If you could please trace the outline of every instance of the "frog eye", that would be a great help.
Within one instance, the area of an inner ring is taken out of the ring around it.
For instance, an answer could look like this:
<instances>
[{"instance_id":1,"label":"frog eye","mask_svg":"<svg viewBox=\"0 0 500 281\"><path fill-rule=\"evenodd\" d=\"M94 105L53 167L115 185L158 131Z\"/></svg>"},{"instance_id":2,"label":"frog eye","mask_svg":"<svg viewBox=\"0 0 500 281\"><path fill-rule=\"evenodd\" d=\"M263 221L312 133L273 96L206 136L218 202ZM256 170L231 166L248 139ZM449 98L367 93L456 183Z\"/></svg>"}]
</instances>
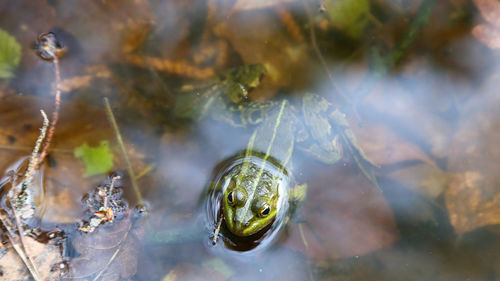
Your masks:
<instances>
[{"instance_id":1,"label":"frog eye","mask_svg":"<svg viewBox=\"0 0 500 281\"><path fill-rule=\"evenodd\" d=\"M228 193L227 198L228 203L232 206L243 206L248 198L246 190L240 187L238 187Z\"/></svg>"},{"instance_id":2,"label":"frog eye","mask_svg":"<svg viewBox=\"0 0 500 281\"><path fill-rule=\"evenodd\" d=\"M227 201L229 204L230 205L234 205L234 200L233 191L230 191L227 196Z\"/></svg>"},{"instance_id":3,"label":"frog eye","mask_svg":"<svg viewBox=\"0 0 500 281\"><path fill-rule=\"evenodd\" d=\"M271 210L270 206L267 204L265 204L259 212L260 217L264 217L268 216Z\"/></svg>"}]
</instances>

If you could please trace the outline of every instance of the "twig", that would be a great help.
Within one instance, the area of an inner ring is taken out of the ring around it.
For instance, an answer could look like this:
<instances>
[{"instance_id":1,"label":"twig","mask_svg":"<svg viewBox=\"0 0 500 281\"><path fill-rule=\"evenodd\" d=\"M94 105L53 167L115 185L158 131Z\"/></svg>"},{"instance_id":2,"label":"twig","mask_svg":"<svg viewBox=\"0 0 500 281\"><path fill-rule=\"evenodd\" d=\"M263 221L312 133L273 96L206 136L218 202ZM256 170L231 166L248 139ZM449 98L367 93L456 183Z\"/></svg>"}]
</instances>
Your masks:
<instances>
[{"instance_id":1,"label":"twig","mask_svg":"<svg viewBox=\"0 0 500 281\"><path fill-rule=\"evenodd\" d=\"M218 235L220 231L221 227L222 221L224 217L223 213L221 211L221 214L220 214L217 226L214 232L214 235L212 243L214 246L217 243Z\"/></svg>"},{"instance_id":2,"label":"twig","mask_svg":"<svg viewBox=\"0 0 500 281\"><path fill-rule=\"evenodd\" d=\"M120 176L116 176L112 178L108 193L108 194L105 198L104 205L103 203L103 207L106 211L107 208L109 195L110 197L112 194L115 182L118 179L120 179Z\"/></svg>"},{"instance_id":3,"label":"twig","mask_svg":"<svg viewBox=\"0 0 500 281\"><path fill-rule=\"evenodd\" d=\"M104 100L106 108L109 121L111 124L124 159L126 163L127 169L137 200L142 204L143 199L139 188L137 184L136 177L131 165L125 146L123 141L115 118L110 105L108 98L104 96Z\"/></svg>"},{"instance_id":4,"label":"twig","mask_svg":"<svg viewBox=\"0 0 500 281\"><path fill-rule=\"evenodd\" d=\"M12 246L25 265L35 281L37 281L41 280L39 276L38 277L38 273L34 267L34 264L31 264L31 260L29 259L25 253L25 251L19 244L16 238L12 223L9 219L5 217L0 213L0 220L4 226L7 231L7 235Z\"/></svg>"},{"instance_id":5,"label":"twig","mask_svg":"<svg viewBox=\"0 0 500 281\"><path fill-rule=\"evenodd\" d=\"M335 94L342 99L341 103L347 101L347 99L343 93L340 90L335 81L321 52L317 44L316 34L315 31L313 19L311 12L308 5L308 0L302 0L303 5L309 22L309 30L310 40L314 51L324 70L327 74L333 88ZM335 105L339 105L339 103L335 103Z\"/></svg>"}]
</instances>

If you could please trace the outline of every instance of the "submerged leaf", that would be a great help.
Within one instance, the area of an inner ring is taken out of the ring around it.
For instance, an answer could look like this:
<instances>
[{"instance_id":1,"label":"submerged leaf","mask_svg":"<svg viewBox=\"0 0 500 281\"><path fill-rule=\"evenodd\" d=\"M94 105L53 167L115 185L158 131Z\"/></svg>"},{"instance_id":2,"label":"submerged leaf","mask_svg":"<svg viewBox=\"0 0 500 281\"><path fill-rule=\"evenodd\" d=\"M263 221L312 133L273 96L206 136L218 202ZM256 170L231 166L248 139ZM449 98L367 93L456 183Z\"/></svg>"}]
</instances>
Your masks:
<instances>
[{"instance_id":1,"label":"submerged leaf","mask_svg":"<svg viewBox=\"0 0 500 281\"><path fill-rule=\"evenodd\" d=\"M500 80L500 76L496 76L483 86L480 92L490 92L470 99L462 113L457 130L450 148L448 167L450 171L456 173L456 175L445 190L445 200L451 223L457 233L462 234L480 227L500 224L500 190L499 186L500 176L498 172L500 168L498 160L500 156L500 148L498 144L500 140L500 125L498 109L500 98L498 94L498 84Z\"/></svg>"},{"instance_id":2,"label":"submerged leaf","mask_svg":"<svg viewBox=\"0 0 500 281\"><path fill-rule=\"evenodd\" d=\"M137 255L139 248L139 239L133 229L134 226L129 217L115 223L106 225L100 228L100 231L91 233L78 233L73 241L73 248L81 255L69 261L69 277L78 280L127 280L136 273L138 264Z\"/></svg>"},{"instance_id":3,"label":"submerged leaf","mask_svg":"<svg viewBox=\"0 0 500 281\"><path fill-rule=\"evenodd\" d=\"M74 149L74 153L75 157L80 158L84 161L86 170L84 177L88 177L108 172L113 166L113 155L109 148L109 141L101 141L99 146L93 147L88 146L86 143Z\"/></svg>"},{"instance_id":4,"label":"submerged leaf","mask_svg":"<svg viewBox=\"0 0 500 281\"><path fill-rule=\"evenodd\" d=\"M72 241L72 246L79 255L72 259L68 260L69 269L68 278L80 280L127 280L136 273L138 264L137 253L144 234L141 218L128 207L128 202L123 199L118 176L115 176L88 193L84 198L87 208L80 223L79 230L84 230L76 233ZM113 209L111 216L116 218L112 221L99 218L101 211ZM89 228L93 228L92 232L85 231Z\"/></svg>"},{"instance_id":5,"label":"submerged leaf","mask_svg":"<svg viewBox=\"0 0 500 281\"><path fill-rule=\"evenodd\" d=\"M328 167L322 166L318 167L313 165L308 165L308 169L316 171L309 180L307 199L297 220L298 224L292 224L287 233L288 237L284 243L286 246L304 253L309 257L319 260L330 260L364 254L392 244L399 238L399 233L396 227L393 214L387 203L379 190L373 187L366 177L351 167Z\"/></svg>"},{"instance_id":6,"label":"submerged leaf","mask_svg":"<svg viewBox=\"0 0 500 281\"><path fill-rule=\"evenodd\" d=\"M14 76L13 71L18 65L20 61L21 55L21 46L14 37L9 34L4 30L0 29L0 78L9 78Z\"/></svg>"}]
</instances>

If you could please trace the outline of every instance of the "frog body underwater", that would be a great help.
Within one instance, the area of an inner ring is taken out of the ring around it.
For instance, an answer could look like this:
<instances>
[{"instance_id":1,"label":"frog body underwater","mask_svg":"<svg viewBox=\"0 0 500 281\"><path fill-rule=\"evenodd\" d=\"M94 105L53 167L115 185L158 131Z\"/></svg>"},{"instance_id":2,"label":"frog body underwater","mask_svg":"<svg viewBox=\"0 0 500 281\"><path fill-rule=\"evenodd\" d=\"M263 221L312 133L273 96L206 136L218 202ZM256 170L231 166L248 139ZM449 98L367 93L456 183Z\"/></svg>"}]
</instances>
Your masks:
<instances>
[{"instance_id":1,"label":"frog body underwater","mask_svg":"<svg viewBox=\"0 0 500 281\"><path fill-rule=\"evenodd\" d=\"M250 85L241 82L225 84L231 76L226 74L222 84L223 88L217 91L213 91L210 102L203 102L202 112L195 118L209 116L216 120L221 120L238 127L256 126L246 148L234 157L235 162L226 169L224 175L217 178L210 186L210 192L217 192L221 202L217 217L224 220L226 228L233 234L240 237L246 237L265 231L273 224L279 222L280 226L272 229L279 230L283 222L288 220L290 210L295 209L305 199L306 185L292 186L290 161L296 148L327 164L334 164L343 158L343 151L347 151L361 171L373 184L377 184L373 172L374 164L365 156L348 124L344 114L334 107L323 97L310 93L303 95L299 106L294 106L286 98L279 101L249 102L240 93L247 94L253 88L257 86L265 68L261 65L249 65L229 72L241 81L251 81ZM242 78L246 74L249 78Z\"/></svg>"}]
</instances>

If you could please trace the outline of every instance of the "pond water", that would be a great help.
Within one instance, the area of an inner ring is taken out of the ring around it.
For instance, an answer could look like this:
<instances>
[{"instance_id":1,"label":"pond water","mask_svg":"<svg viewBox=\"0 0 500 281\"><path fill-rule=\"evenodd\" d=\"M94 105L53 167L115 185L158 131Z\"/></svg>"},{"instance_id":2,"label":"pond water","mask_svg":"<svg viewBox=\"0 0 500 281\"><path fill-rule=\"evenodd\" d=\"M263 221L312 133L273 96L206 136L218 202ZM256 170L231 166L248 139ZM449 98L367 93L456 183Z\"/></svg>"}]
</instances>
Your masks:
<instances>
[{"instance_id":1,"label":"pond water","mask_svg":"<svg viewBox=\"0 0 500 281\"><path fill-rule=\"evenodd\" d=\"M0 194L1 225L0 276L6 280L28 280L35 275L12 246L17 230L8 223L21 224L25 234L23 249L32 260L41 279L121 280L500 280L500 206L499 167L500 89L500 3L495 0L460 1L334 0L78 1L0 2ZM61 91L60 111L45 162L35 166L32 181L24 178L42 123L41 108L52 122L56 89ZM27 185L29 208L13 208L16 191ZM255 233L240 237L237 218L263 227ZM250 159L256 163L247 174L230 171ZM255 203L238 205L255 194ZM224 220L234 215L235 226ZM274 219L274 208L282 208ZM243 217L245 210L255 217Z\"/></svg>"}]
</instances>

